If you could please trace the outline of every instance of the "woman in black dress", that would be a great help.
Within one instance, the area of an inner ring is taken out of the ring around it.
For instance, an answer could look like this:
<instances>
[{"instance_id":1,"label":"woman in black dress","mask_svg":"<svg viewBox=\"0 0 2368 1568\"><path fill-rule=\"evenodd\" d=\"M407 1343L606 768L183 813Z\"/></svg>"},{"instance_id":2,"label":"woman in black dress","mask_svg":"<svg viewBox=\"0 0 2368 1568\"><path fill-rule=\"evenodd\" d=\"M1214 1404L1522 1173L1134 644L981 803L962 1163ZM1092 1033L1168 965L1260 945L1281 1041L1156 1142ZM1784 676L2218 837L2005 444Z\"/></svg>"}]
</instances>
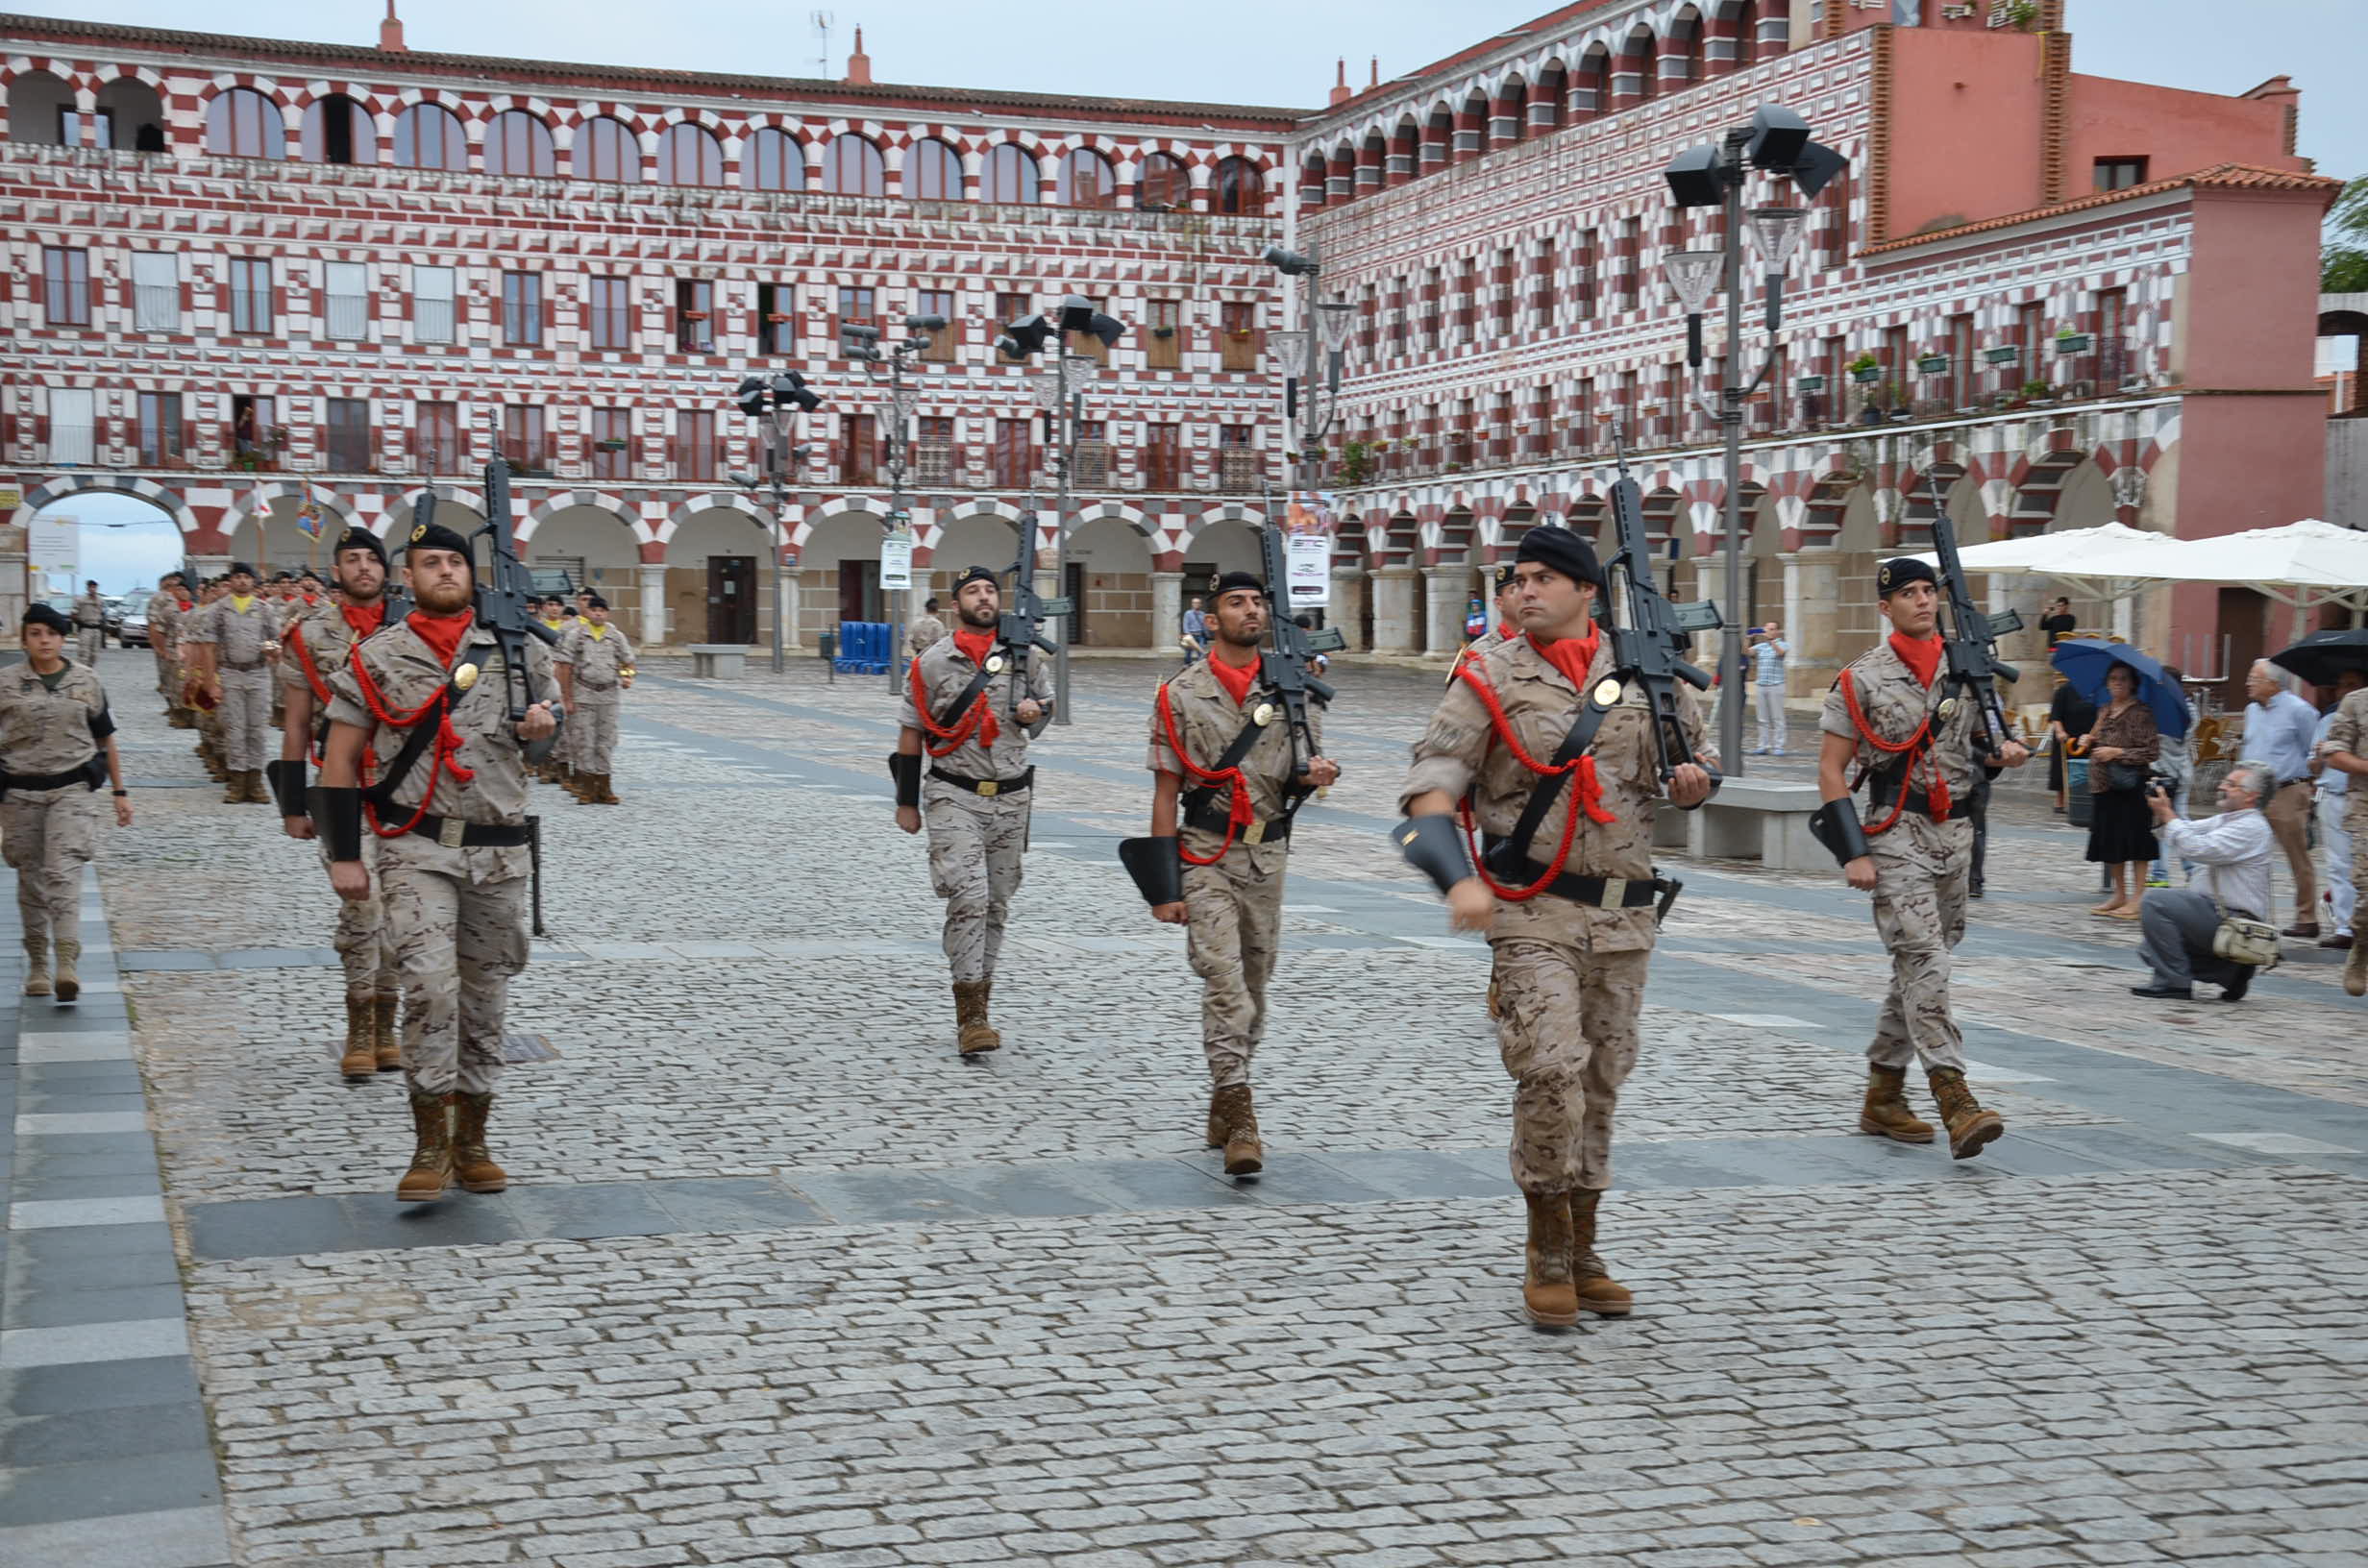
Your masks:
<instances>
[{"instance_id":1,"label":"woman in black dress","mask_svg":"<svg viewBox=\"0 0 2368 1568\"><path fill-rule=\"evenodd\" d=\"M2159 755L2159 735L2152 710L2138 698L2139 677L2131 667L2116 662L2108 673L2107 703L2091 730L2089 785L2093 798L2086 860L2106 865L2113 878L2114 895L2091 912L2131 920L2138 919L2147 868L2158 852L2144 791L2144 776ZM2115 770L2135 770L2137 783L2125 788L2112 788Z\"/></svg>"},{"instance_id":2,"label":"woman in black dress","mask_svg":"<svg viewBox=\"0 0 2368 1568\"><path fill-rule=\"evenodd\" d=\"M2053 743L2050 748L2049 784L2055 795L2055 813L2064 815L2068 808L2066 756L2072 743L2086 735L2096 719L2096 707L2059 673L2049 710L2049 729Z\"/></svg>"}]
</instances>

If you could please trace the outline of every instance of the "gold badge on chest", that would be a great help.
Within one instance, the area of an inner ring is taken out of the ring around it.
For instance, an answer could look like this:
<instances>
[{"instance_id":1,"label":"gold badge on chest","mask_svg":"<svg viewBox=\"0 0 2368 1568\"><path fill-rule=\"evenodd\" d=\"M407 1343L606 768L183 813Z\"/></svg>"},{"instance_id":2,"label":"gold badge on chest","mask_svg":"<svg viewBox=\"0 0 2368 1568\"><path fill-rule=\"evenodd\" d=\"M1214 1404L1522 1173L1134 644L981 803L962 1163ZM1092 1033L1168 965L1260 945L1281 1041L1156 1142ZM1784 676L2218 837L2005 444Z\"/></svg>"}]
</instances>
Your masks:
<instances>
[{"instance_id":1,"label":"gold badge on chest","mask_svg":"<svg viewBox=\"0 0 2368 1568\"><path fill-rule=\"evenodd\" d=\"M1276 711L1272 704L1261 701L1252 712L1250 717L1254 724L1263 727L1270 724L1273 721Z\"/></svg>"},{"instance_id":2,"label":"gold badge on chest","mask_svg":"<svg viewBox=\"0 0 2368 1568\"><path fill-rule=\"evenodd\" d=\"M480 667L473 663L463 663L455 670L452 678L453 685L458 690L464 693L472 689L480 674Z\"/></svg>"},{"instance_id":3,"label":"gold badge on chest","mask_svg":"<svg viewBox=\"0 0 2368 1568\"><path fill-rule=\"evenodd\" d=\"M990 655L986 662L984 668L988 674L999 674L1004 670L1006 662L1003 656L999 653Z\"/></svg>"},{"instance_id":4,"label":"gold badge on chest","mask_svg":"<svg viewBox=\"0 0 2368 1568\"><path fill-rule=\"evenodd\" d=\"M1597 706L1608 707L1616 704L1620 700L1621 685L1616 678L1607 677L1596 685L1593 694L1593 701Z\"/></svg>"},{"instance_id":5,"label":"gold badge on chest","mask_svg":"<svg viewBox=\"0 0 2368 1568\"><path fill-rule=\"evenodd\" d=\"M1938 704L1936 710L1937 716L1944 722L1952 720L1961 704L1956 697L1950 697L1942 699Z\"/></svg>"}]
</instances>

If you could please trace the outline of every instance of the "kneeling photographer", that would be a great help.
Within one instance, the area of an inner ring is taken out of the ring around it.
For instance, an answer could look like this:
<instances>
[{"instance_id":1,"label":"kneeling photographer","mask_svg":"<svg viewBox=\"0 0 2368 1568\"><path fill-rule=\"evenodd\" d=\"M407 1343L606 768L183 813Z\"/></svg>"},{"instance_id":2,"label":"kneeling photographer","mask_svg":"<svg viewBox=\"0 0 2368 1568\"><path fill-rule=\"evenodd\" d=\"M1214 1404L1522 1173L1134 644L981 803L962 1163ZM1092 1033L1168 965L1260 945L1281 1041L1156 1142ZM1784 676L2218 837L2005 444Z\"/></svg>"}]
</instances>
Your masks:
<instances>
[{"instance_id":1,"label":"kneeling photographer","mask_svg":"<svg viewBox=\"0 0 2368 1568\"><path fill-rule=\"evenodd\" d=\"M2191 999L2196 979L2223 986L2222 1000L2234 1002L2246 994L2258 962L2275 961L2275 932L2259 919L2271 902L2271 869L2276 838L2260 803L2276 782L2271 770L2257 762L2239 762L2217 788L2221 814L2196 822L2179 818L2160 776L2150 782L2146 798L2165 854L2196 863L2189 888L2157 892L2146 898L2141 913L2141 957L2155 972L2152 985L2130 988L2136 996ZM2225 951L2257 958L2252 964L2219 956ZM2231 924L2231 938L2222 941L2223 924Z\"/></svg>"}]
</instances>

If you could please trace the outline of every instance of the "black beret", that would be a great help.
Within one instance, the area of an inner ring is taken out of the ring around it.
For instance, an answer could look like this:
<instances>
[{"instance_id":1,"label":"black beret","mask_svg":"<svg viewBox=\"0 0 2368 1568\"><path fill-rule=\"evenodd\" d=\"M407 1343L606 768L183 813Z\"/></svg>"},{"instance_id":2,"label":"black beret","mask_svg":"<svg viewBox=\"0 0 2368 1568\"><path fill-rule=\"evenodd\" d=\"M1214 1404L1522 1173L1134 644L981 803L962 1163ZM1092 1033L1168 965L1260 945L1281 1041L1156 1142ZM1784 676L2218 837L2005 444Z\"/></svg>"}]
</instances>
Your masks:
<instances>
[{"instance_id":1,"label":"black beret","mask_svg":"<svg viewBox=\"0 0 2368 1568\"><path fill-rule=\"evenodd\" d=\"M424 523L415 525L408 535L405 548L407 552L425 549L449 550L469 557L471 553L468 541L459 533L439 524Z\"/></svg>"},{"instance_id":2,"label":"black beret","mask_svg":"<svg viewBox=\"0 0 2368 1568\"><path fill-rule=\"evenodd\" d=\"M349 550L366 550L376 556L382 568L387 564L386 552L382 542L375 532L365 527L355 527L349 528L337 541L333 551L333 557Z\"/></svg>"},{"instance_id":3,"label":"black beret","mask_svg":"<svg viewBox=\"0 0 2368 1568\"><path fill-rule=\"evenodd\" d=\"M293 575L285 570L282 570L273 576L272 580L276 582L291 582L295 580Z\"/></svg>"},{"instance_id":4,"label":"black beret","mask_svg":"<svg viewBox=\"0 0 2368 1568\"><path fill-rule=\"evenodd\" d=\"M1246 590L1265 595L1266 589L1262 580L1256 575L1244 571L1232 571L1221 574L1216 580L1211 589L1212 598L1221 598L1227 593Z\"/></svg>"},{"instance_id":5,"label":"black beret","mask_svg":"<svg viewBox=\"0 0 2368 1568\"><path fill-rule=\"evenodd\" d=\"M1933 566L1913 557L1899 557L1885 562L1879 569L1877 582L1878 598L1886 598L1914 582L1937 583Z\"/></svg>"},{"instance_id":6,"label":"black beret","mask_svg":"<svg viewBox=\"0 0 2368 1568\"><path fill-rule=\"evenodd\" d=\"M1500 593L1514 586L1517 580L1517 563L1509 561L1503 564L1497 569L1493 581L1494 590Z\"/></svg>"},{"instance_id":7,"label":"black beret","mask_svg":"<svg viewBox=\"0 0 2368 1568\"><path fill-rule=\"evenodd\" d=\"M999 575L987 567L974 565L966 570L955 581L953 591L958 595L962 588L974 581L985 581L999 588Z\"/></svg>"},{"instance_id":8,"label":"black beret","mask_svg":"<svg viewBox=\"0 0 2368 1568\"><path fill-rule=\"evenodd\" d=\"M22 619L22 625L26 627L37 625L46 626L62 635L69 634L72 630L72 624L64 614L46 603L37 602L28 607Z\"/></svg>"},{"instance_id":9,"label":"black beret","mask_svg":"<svg viewBox=\"0 0 2368 1568\"><path fill-rule=\"evenodd\" d=\"M585 602L586 608L609 609L609 604L604 598L596 594L587 597Z\"/></svg>"},{"instance_id":10,"label":"black beret","mask_svg":"<svg viewBox=\"0 0 2368 1568\"><path fill-rule=\"evenodd\" d=\"M240 561L232 561L220 580L226 581L228 577L241 574L253 576L257 575L254 566Z\"/></svg>"},{"instance_id":11,"label":"black beret","mask_svg":"<svg viewBox=\"0 0 2368 1568\"><path fill-rule=\"evenodd\" d=\"M1522 534L1517 552L1517 562L1538 563L1576 581L1591 583L1601 591L1606 585L1594 549L1588 541L1571 530L1557 527L1533 527Z\"/></svg>"}]
</instances>

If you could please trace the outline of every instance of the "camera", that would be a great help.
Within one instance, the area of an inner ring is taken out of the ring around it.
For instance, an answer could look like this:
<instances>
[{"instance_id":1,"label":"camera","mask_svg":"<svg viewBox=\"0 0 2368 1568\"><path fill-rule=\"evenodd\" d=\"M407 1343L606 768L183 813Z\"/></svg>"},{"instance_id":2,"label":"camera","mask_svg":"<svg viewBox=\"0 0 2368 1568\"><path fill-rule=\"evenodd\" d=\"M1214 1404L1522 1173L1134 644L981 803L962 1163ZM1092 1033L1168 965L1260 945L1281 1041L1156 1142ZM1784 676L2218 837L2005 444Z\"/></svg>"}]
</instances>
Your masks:
<instances>
[{"instance_id":1,"label":"camera","mask_svg":"<svg viewBox=\"0 0 2368 1568\"><path fill-rule=\"evenodd\" d=\"M2158 768L2150 768L2143 792L2149 796L2159 794L2167 799L2175 796L2178 790L2178 782L2175 776Z\"/></svg>"}]
</instances>

